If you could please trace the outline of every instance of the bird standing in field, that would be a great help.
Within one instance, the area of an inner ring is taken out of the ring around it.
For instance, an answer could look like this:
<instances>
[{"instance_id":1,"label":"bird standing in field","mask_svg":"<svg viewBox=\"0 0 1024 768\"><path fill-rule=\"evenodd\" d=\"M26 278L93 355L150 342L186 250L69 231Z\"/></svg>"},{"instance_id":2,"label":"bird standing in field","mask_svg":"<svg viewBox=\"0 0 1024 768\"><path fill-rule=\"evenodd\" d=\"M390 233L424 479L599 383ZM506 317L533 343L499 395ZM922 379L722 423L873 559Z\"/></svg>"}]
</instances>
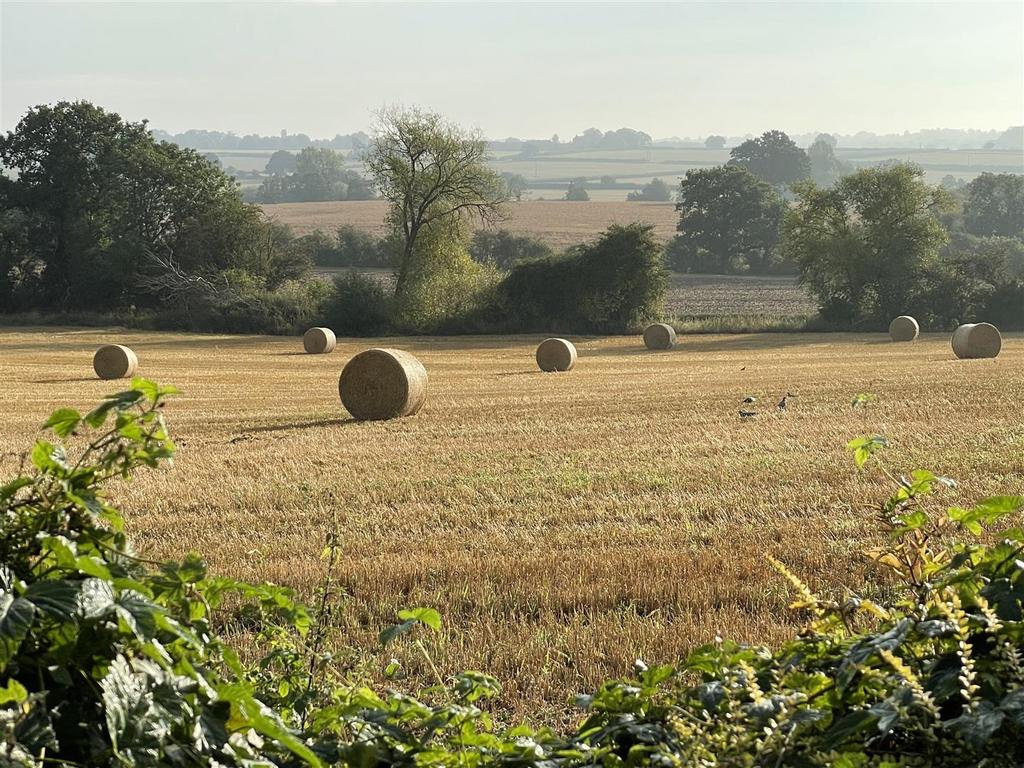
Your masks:
<instances>
[{"instance_id":1,"label":"bird standing in field","mask_svg":"<svg viewBox=\"0 0 1024 768\"><path fill-rule=\"evenodd\" d=\"M795 397L792 393L787 392L781 399L776 406L779 411L787 411L788 402L789 398Z\"/></svg>"}]
</instances>

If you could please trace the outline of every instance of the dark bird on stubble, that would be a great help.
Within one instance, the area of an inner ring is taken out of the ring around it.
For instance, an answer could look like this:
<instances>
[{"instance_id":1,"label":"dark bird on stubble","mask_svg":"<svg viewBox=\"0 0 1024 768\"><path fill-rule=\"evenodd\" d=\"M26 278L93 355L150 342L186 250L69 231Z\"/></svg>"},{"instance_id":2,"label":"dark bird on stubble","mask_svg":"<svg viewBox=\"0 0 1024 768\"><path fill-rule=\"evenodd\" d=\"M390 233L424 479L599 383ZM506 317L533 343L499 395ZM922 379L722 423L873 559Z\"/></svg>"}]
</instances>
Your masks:
<instances>
[{"instance_id":1,"label":"dark bird on stubble","mask_svg":"<svg viewBox=\"0 0 1024 768\"><path fill-rule=\"evenodd\" d=\"M781 399L777 404L777 409L781 411L787 411L788 401L791 397L795 397L791 392L787 392Z\"/></svg>"}]
</instances>

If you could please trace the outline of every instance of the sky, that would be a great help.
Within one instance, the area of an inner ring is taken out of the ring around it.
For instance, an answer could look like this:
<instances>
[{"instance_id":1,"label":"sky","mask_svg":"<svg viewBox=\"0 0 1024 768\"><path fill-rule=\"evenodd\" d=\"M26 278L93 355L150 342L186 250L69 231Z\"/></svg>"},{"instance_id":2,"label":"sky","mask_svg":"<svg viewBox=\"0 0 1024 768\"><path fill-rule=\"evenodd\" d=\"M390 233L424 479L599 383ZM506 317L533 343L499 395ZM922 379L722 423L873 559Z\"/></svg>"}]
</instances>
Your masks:
<instances>
[{"instance_id":1,"label":"sky","mask_svg":"<svg viewBox=\"0 0 1024 768\"><path fill-rule=\"evenodd\" d=\"M886 133L937 127L999 129L1024 122L1024 3L870 3L866 2L611 4L585 3L402 3L352 4L340 2L26 3L0 0L0 130L11 130L26 110L36 104L83 99L173 133L193 128L263 134L304 133L316 138L370 129L376 112L387 105L414 105L434 110L463 125L479 128L489 137L569 138L592 125L604 130L628 126L660 138L673 136L742 135L777 128L793 133L868 131Z\"/></svg>"}]
</instances>

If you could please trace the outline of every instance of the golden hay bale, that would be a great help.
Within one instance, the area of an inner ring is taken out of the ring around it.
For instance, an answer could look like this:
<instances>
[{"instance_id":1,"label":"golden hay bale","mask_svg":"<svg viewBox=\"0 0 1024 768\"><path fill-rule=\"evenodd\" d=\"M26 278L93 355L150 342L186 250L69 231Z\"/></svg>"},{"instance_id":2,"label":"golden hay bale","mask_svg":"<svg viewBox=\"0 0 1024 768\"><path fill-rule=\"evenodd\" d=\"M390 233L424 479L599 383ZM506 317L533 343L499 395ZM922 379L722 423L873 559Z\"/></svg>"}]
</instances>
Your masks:
<instances>
[{"instance_id":1,"label":"golden hay bale","mask_svg":"<svg viewBox=\"0 0 1024 768\"><path fill-rule=\"evenodd\" d=\"M303 343L305 352L312 354L323 354L332 352L335 348L336 344L336 338L335 334L331 329L324 327L314 327L307 330L303 337Z\"/></svg>"},{"instance_id":2,"label":"golden hay bale","mask_svg":"<svg viewBox=\"0 0 1024 768\"><path fill-rule=\"evenodd\" d=\"M651 350L665 350L673 348L677 341L677 335L675 329L670 325L663 323L656 323L648 326L643 333L644 342L647 348Z\"/></svg>"},{"instance_id":3,"label":"golden hay bale","mask_svg":"<svg viewBox=\"0 0 1024 768\"><path fill-rule=\"evenodd\" d=\"M577 359L577 352L575 346L567 340L559 338L550 338L543 341L536 350L536 361L541 370L547 372L560 372L572 370Z\"/></svg>"},{"instance_id":4,"label":"golden hay bale","mask_svg":"<svg viewBox=\"0 0 1024 768\"><path fill-rule=\"evenodd\" d=\"M126 346L116 345L105 345L98 349L94 356L93 363L94 370L98 377L105 380L124 378L134 374L138 366L138 360L136 354Z\"/></svg>"},{"instance_id":5,"label":"golden hay bale","mask_svg":"<svg viewBox=\"0 0 1024 768\"><path fill-rule=\"evenodd\" d=\"M892 320L889 327L889 334L893 342L910 342L917 339L919 332L919 325L915 318L903 315L905 316L899 316Z\"/></svg>"},{"instance_id":6,"label":"golden hay bale","mask_svg":"<svg viewBox=\"0 0 1024 768\"><path fill-rule=\"evenodd\" d=\"M359 353L346 364L339 378L339 393L343 405L356 420L383 420L412 415L418 412L426 400L428 378L424 366L410 353L393 349L374 348Z\"/></svg>"},{"instance_id":7,"label":"golden hay bale","mask_svg":"<svg viewBox=\"0 0 1024 768\"><path fill-rule=\"evenodd\" d=\"M983 358L993 358L997 356L1001 348L1001 335L996 327L988 323L979 323L975 324L965 324L958 327L952 336L951 343L955 356L960 359Z\"/></svg>"}]
</instances>

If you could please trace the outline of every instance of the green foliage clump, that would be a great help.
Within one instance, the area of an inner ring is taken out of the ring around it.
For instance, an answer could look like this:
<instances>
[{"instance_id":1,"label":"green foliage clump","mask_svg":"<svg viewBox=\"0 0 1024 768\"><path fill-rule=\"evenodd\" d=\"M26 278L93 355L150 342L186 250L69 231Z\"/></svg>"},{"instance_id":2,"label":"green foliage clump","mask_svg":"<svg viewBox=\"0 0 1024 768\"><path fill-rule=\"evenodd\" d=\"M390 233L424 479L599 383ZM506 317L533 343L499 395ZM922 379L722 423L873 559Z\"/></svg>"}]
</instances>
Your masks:
<instances>
[{"instance_id":1,"label":"green foliage clump","mask_svg":"<svg viewBox=\"0 0 1024 768\"><path fill-rule=\"evenodd\" d=\"M498 287L497 297L505 323L520 331L572 331L580 333L622 332L636 329L646 322L658 318L662 312L667 280L661 247L654 239L652 227L640 224L612 225L595 243L578 247L562 256L517 264Z\"/></svg>"},{"instance_id":2,"label":"green foliage clump","mask_svg":"<svg viewBox=\"0 0 1024 768\"><path fill-rule=\"evenodd\" d=\"M632 202L669 202L672 198L672 192L668 184L663 180L655 177L652 181L644 185L640 190L628 193L626 199Z\"/></svg>"},{"instance_id":3,"label":"green foliage clump","mask_svg":"<svg viewBox=\"0 0 1024 768\"><path fill-rule=\"evenodd\" d=\"M823 189L810 182L796 185L797 202L784 213L782 254L798 266L803 281L819 301L820 312L826 321L838 324L883 328L895 317L912 309L923 273L937 262L939 249L948 237L935 215L948 205L948 197L942 189L925 185L921 168L903 164L885 168L864 169L839 180L831 189Z\"/></svg>"},{"instance_id":4,"label":"green foliage clump","mask_svg":"<svg viewBox=\"0 0 1024 768\"><path fill-rule=\"evenodd\" d=\"M444 223L438 222L419 235L414 252L409 259L404 287L395 293L393 321L397 328L411 333L445 333L465 330L472 325L472 321L489 302L501 274L495 267L475 262L466 248L467 237L462 222L453 219Z\"/></svg>"},{"instance_id":5,"label":"green foliage clump","mask_svg":"<svg viewBox=\"0 0 1024 768\"><path fill-rule=\"evenodd\" d=\"M339 201L352 200L368 200L374 197L372 185L357 172L344 167L344 155L331 149L320 147L305 147L296 157L284 151L275 152L268 162L267 170L274 175L264 179L257 193L258 200L263 203Z\"/></svg>"},{"instance_id":6,"label":"green foliage clump","mask_svg":"<svg viewBox=\"0 0 1024 768\"><path fill-rule=\"evenodd\" d=\"M766 131L762 136L745 141L731 150L729 164L744 167L759 179L780 190L808 178L811 173L811 165L807 153L796 145L786 133L778 130Z\"/></svg>"},{"instance_id":7,"label":"green foliage clump","mask_svg":"<svg viewBox=\"0 0 1024 768\"><path fill-rule=\"evenodd\" d=\"M518 263L553 256L552 250L543 240L527 235L519 235L504 229L497 230L479 230L474 233L469 248L473 260L481 264L487 264L506 272Z\"/></svg>"},{"instance_id":8,"label":"green foliage clump","mask_svg":"<svg viewBox=\"0 0 1024 768\"><path fill-rule=\"evenodd\" d=\"M175 449L165 427L161 406L174 390L136 379L130 390L111 396L85 416L67 407L54 412L47 424L59 437L90 441L76 452L42 439L31 452L31 468L0 487L0 763L16 766L71 765L243 765L255 760L318 762L315 755L258 696L237 655L217 637L215 626L230 615L225 600L244 600L250 622L268 643L279 630L300 638L309 632L309 614L281 587L251 585L209 575L198 557L162 564L154 571L135 555L124 532L122 516L102 493L104 483L170 459Z\"/></svg>"},{"instance_id":9,"label":"green foliage clump","mask_svg":"<svg viewBox=\"0 0 1024 768\"><path fill-rule=\"evenodd\" d=\"M570 182L563 200L570 201L583 202L591 200L589 194L586 188L586 179L577 179Z\"/></svg>"},{"instance_id":10,"label":"green foliage clump","mask_svg":"<svg viewBox=\"0 0 1024 768\"><path fill-rule=\"evenodd\" d=\"M680 213L678 233L668 245L666 255L670 267L678 272L713 274L766 274L790 271L793 265L782 260L777 253L784 203L772 187L738 165L727 165L708 169L694 169L687 172L680 185L679 198L676 208Z\"/></svg>"},{"instance_id":11,"label":"green foliage clump","mask_svg":"<svg viewBox=\"0 0 1024 768\"><path fill-rule=\"evenodd\" d=\"M1024 240L1024 176L1015 173L995 174L986 172L981 174L969 183L965 188L966 197L963 214L965 230L973 235L1011 237Z\"/></svg>"},{"instance_id":12,"label":"green foliage clump","mask_svg":"<svg viewBox=\"0 0 1024 768\"><path fill-rule=\"evenodd\" d=\"M162 299L151 286L175 272L207 276L226 269L244 269L272 283L295 277L289 252L279 230L265 223L259 210L244 204L233 180L197 152L153 139L144 122L132 123L81 100L33 108L22 118L15 129L0 138L0 164L17 175L0 179L0 289L4 311L43 310L51 312L71 309L104 312L135 306L156 307Z\"/></svg>"},{"instance_id":13,"label":"green foliage clump","mask_svg":"<svg viewBox=\"0 0 1024 768\"><path fill-rule=\"evenodd\" d=\"M331 294L322 307L322 321L340 336L376 336L387 332L391 326L391 298L386 292L382 282L374 276L350 270L335 277Z\"/></svg>"}]
</instances>

